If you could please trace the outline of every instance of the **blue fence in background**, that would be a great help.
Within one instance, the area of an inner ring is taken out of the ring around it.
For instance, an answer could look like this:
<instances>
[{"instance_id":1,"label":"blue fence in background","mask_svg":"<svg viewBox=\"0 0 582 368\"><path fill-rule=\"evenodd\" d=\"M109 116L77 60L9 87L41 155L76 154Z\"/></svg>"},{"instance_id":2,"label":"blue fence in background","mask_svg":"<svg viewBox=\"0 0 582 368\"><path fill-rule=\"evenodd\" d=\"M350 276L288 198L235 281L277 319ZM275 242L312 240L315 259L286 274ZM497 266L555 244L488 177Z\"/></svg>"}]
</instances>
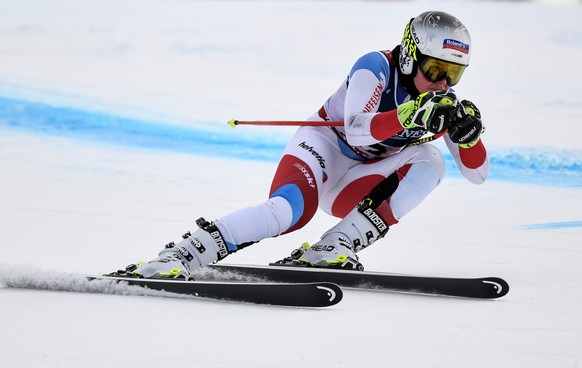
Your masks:
<instances>
[{"instance_id":1,"label":"blue fence in background","mask_svg":"<svg viewBox=\"0 0 582 368\"><path fill-rule=\"evenodd\" d=\"M286 142L282 139L276 139L249 134L243 130L232 131L225 123L224 128L211 124L194 127L174 125L162 122L140 120L74 108L52 106L41 103L0 97L0 127L22 130L37 134L45 134L80 139L109 144L140 148L164 150L197 155L226 157L238 159L269 161L277 162ZM544 147L526 147L503 150L489 149L491 164L490 179L514 182L571 187L582 187L582 150L572 150ZM449 153L443 152L448 166L447 176L460 176Z\"/></svg>"}]
</instances>

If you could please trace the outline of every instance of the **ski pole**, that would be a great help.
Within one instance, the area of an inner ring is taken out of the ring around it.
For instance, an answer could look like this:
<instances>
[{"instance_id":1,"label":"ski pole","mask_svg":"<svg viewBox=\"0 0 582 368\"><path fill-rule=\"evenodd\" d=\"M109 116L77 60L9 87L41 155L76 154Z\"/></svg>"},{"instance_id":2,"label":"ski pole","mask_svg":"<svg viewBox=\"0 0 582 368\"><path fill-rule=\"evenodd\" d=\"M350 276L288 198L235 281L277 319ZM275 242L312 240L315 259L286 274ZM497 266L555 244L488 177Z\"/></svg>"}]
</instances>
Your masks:
<instances>
[{"instance_id":1,"label":"ski pole","mask_svg":"<svg viewBox=\"0 0 582 368\"><path fill-rule=\"evenodd\" d=\"M433 141L443 136L446 132L446 129L445 131L429 136L421 138L406 145L406 147L409 147L414 146Z\"/></svg>"},{"instance_id":2,"label":"ski pole","mask_svg":"<svg viewBox=\"0 0 582 368\"><path fill-rule=\"evenodd\" d=\"M227 124L234 128L239 125L273 126L343 126L344 122L340 121L247 121L232 119ZM421 138L406 145L407 147L414 146L425 143L430 142L439 138L444 135L446 131L422 138Z\"/></svg>"},{"instance_id":3,"label":"ski pole","mask_svg":"<svg viewBox=\"0 0 582 368\"><path fill-rule=\"evenodd\" d=\"M270 126L343 126L344 123L341 121L247 121L232 119L227 124L234 128L239 125L247 125Z\"/></svg>"}]
</instances>

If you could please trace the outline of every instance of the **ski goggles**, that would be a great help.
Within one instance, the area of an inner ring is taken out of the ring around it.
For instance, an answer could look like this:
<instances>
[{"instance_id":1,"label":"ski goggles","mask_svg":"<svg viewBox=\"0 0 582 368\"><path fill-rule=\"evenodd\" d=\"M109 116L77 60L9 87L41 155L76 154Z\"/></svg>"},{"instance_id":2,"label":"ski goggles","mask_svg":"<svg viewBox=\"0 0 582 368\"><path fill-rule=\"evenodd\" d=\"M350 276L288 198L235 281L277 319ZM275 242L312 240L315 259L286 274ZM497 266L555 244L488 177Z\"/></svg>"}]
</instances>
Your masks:
<instances>
[{"instance_id":1,"label":"ski goggles","mask_svg":"<svg viewBox=\"0 0 582 368\"><path fill-rule=\"evenodd\" d=\"M454 86L459 82L463 73L466 68L466 66L422 55L419 59L419 68L423 75L431 82L437 82L446 79L449 86Z\"/></svg>"}]
</instances>

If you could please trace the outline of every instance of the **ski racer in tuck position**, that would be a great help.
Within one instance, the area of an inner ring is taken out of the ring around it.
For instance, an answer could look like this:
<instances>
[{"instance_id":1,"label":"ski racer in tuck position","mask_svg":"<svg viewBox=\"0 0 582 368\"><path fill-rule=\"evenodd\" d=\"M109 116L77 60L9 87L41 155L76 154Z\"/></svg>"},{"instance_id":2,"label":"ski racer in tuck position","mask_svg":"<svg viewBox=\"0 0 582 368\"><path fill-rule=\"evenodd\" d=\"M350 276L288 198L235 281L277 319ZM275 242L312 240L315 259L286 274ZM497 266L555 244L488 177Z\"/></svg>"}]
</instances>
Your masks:
<instances>
[{"instance_id":1,"label":"ski racer in tuck position","mask_svg":"<svg viewBox=\"0 0 582 368\"><path fill-rule=\"evenodd\" d=\"M312 219L318 207L341 220L312 245L306 243L278 262L282 264L364 270L357 253L385 236L388 230L422 202L439 184L444 177L445 165L440 151L430 143L414 144L428 132L443 137L460 172L472 183L479 184L485 182L489 169L488 155L480 136L483 129L480 112L472 102L458 99L450 88L459 82L469 62L472 45L469 33L461 21L449 14L438 11L429 11L412 18L406 25L402 42L390 51L376 51L365 54L356 61L345 80L309 120L344 121L343 127L300 127L286 146L273 179L268 200L255 206L243 208L210 222L200 218L197 222L199 229L185 234L180 242L167 244L155 260L130 265L125 272L139 277L156 278L191 278L191 272L263 239L277 236L300 229Z\"/></svg>"}]
</instances>

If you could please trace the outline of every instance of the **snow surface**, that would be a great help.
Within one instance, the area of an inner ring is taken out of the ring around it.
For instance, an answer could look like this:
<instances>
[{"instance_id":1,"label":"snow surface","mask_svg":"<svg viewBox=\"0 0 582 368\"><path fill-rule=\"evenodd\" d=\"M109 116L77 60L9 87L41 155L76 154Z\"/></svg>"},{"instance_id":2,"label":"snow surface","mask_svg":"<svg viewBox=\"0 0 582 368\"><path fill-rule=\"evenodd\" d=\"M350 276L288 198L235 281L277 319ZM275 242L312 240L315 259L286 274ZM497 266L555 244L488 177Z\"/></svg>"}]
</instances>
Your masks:
<instances>
[{"instance_id":1,"label":"snow surface","mask_svg":"<svg viewBox=\"0 0 582 368\"><path fill-rule=\"evenodd\" d=\"M112 271L134 261L152 259L162 245L192 228L200 215L210 219L265 199L278 156L292 128L225 127L229 118L297 120L312 114L341 81L356 58L367 51L391 48L399 41L406 20L437 5L433 2L311 1L307 2L193 1L1 1L0 6L0 280L26 275L40 280L57 272L96 274ZM472 186L450 168L445 181L422 205L391 230L385 240L361 253L367 270L452 276L501 276L512 286L507 296L494 302L347 290L341 304L322 310L259 306L214 301L21 290L0 287L0 367L143 367L188 365L202 367L582 367L582 290L580 283L582 272L582 153L576 129L582 109L579 91L582 75L576 66L582 55L581 6L579 2L450 2L439 2L437 7L460 17L470 29L474 42L472 63L457 90L461 97L472 99L481 109L488 129L484 138L492 156L492 179L482 186ZM300 232L262 242L229 257L228 263L265 263L280 258L303 241L313 241L336 220L322 213Z\"/></svg>"}]
</instances>

